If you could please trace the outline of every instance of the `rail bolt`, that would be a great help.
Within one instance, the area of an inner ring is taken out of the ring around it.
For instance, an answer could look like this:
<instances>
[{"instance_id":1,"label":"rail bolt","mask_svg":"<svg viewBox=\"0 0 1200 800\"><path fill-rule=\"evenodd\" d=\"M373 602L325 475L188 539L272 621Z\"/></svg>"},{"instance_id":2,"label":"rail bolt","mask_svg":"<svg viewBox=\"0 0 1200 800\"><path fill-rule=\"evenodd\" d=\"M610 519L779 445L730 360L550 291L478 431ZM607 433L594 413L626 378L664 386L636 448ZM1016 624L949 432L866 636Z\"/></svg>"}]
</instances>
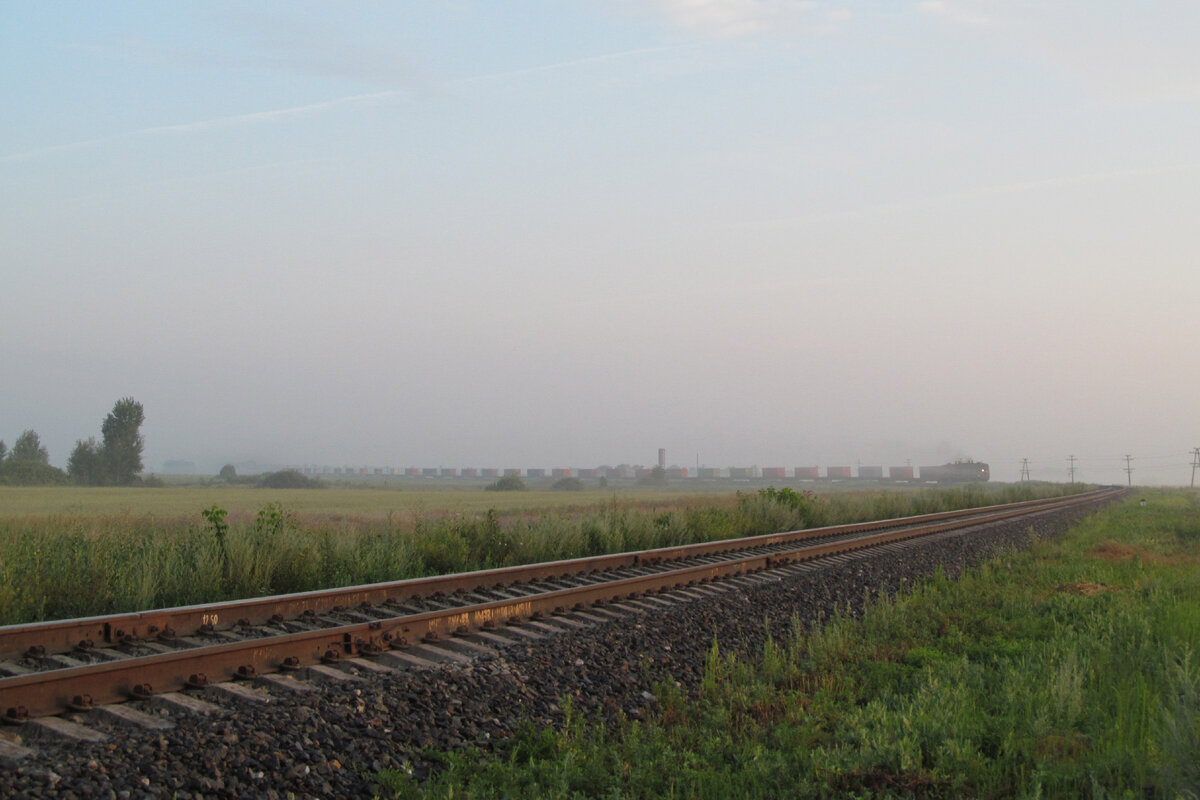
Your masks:
<instances>
[{"instance_id":1,"label":"rail bolt","mask_svg":"<svg viewBox=\"0 0 1200 800\"><path fill-rule=\"evenodd\" d=\"M3 718L5 723L17 725L25 723L28 719L28 712L26 706L16 706L7 709Z\"/></svg>"},{"instance_id":2,"label":"rail bolt","mask_svg":"<svg viewBox=\"0 0 1200 800\"><path fill-rule=\"evenodd\" d=\"M506 624L512 626L518 626L522 624L522 618L517 615L513 615L506 620Z\"/></svg>"},{"instance_id":3,"label":"rail bolt","mask_svg":"<svg viewBox=\"0 0 1200 800\"><path fill-rule=\"evenodd\" d=\"M269 623L274 624L280 624L284 622L283 616L279 614L275 614L270 617Z\"/></svg>"},{"instance_id":4,"label":"rail bolt","mask_svg":"<svg viewBox=\"0 0 1200 800\"><path fill-rule=\"evenodd\" d=\"M238 666L235 677L243 679L250 679L256 677L256 670L254 666L249 664L247 665Z\"/></svg>"},{"instance_id":5,"label":"rail bolt","mask_svg":"<svg viewBox=\"0 0 1200 800\"><path fill-rule=\"evenodd\" d=\"M26 658L41 658L46 656L46 648L42 645L33 645L28 648L25 654Z\"/></svg>"},{"instance_id":6,"label":"rail bolt","mask_svg":"<svg viewBox=\"0 0 1200 800\"><path fill-rule=\"evenodd\" d=\"M153 694L153 690L151 684L147 683L141 683L132 687L130 694L133 699L142 700L149 699Z\"/></svg>"},{"instance_id":7,"label":"rail bolt","mask_svg":"<svg viewBox=\"0 0 1200 800\"><path fill-rule=\"evenodd\" d=\"M198 689L208 686L208 680L205 673L198 673L194 674L191 674L186 682L187 687Z\"/></svg>"},{"instance_id":8,"label":"rail bolt","mask_svg":"<svg viewBox=\"0 0 1200 800\"><path fill-rule=\"evenodd\" d=\"M454 634L458 636L464 636L469 635L470 631L469 627L465 625L460 625L455 629Z\"/></svg>"},{"instance_id":9,"label":"rail bolt","mask_svg":"<svg viewBox=\"0 0 1200 800\"><path fill-rule=\"evenodd\" d=\"M424 641L433 642L439 640L439 635L437 631L430 630L425 633L423 637L422 637Z\"/></svg>"},{"instance_id":10,"label":"rail bolt","mask_svg":"<svg viewBox=\"0 0 1200 800\"><path fill-rule=\"evenodd\" d=\"M174 629L169 626L167 626L157 632L157 638L161 641L169 642L174 640L176 637L176 633Z\"/></svg>"},{"instance_id":11,"label":"rail bolt","mask_svg":"<svg viewBox=\"0 0 1200 800\"><path fill-rule=\"evenodd\" d=\"M489 619L490 620L485 620L482 624L482 628L485 630L490 630L494 629L495 625L494 621Z\"/></svg>"},{"instance_id":12,"label":"rail bolt","mask_svg":"<svg viewBox=\"0 0 1200 800\"><path fill-rule=\"evenodd\" d=\"M67 705L71 710L78 711L86 711L91 709L93 705L93 697L89 694L74 695L72 701Z\"/></svg>"},{"instance_id":13,"label":"rail bolt","mask_svg":"<svg viewBox=\"0 0 1200 800\"><path fill-rule=\"evenodd\" d=\"M86 639L84 640L80 640L76 645L76 650L81 651L86 651L91 649L95 646L93 640Z\"/></svg>"},{"instance_id":14,"label":"rail bolt","mask_svg":"<svg viewBox=\"0 0 1200 800\"><path fill-rule=\"evenodd\" d=\"M408 642L407 638L403 636L399 636L389 640L388 643L392 649L401 649L407 646Z\"/></svg>"},{"instance_id":15,"label":"rail bolt","mask_svg":"<svg viewBox=\"0 0 1200 800\"><path fill-rule=\"evenodd\" d=\"M288 671L297 670L300 666L300 662L298 658L294 656L288 656L279 665L280 670Z\"/></svg>"},{"instance_id":16,"label":"rail bolt","mask_svg":"<svg viewBox=\"0 0 1200 800\"><path fill-rule=\"evenodd\" d=\"M330 664L339 662L341 658L341 654L338 651L331 649L325 651L321 658L321 661L326 664Z\"/></svg>"}]
</instances>

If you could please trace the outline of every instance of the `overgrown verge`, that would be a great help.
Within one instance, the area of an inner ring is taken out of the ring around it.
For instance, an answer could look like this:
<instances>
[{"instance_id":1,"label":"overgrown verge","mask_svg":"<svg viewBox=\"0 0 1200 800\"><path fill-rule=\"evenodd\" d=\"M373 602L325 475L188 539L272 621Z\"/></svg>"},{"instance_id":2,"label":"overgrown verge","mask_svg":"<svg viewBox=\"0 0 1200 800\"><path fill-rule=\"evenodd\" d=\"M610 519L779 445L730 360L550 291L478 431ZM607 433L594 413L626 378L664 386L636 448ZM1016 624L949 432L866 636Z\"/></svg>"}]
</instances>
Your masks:
<instances>
[{"instance_id":1,"label":"overgrown verge","mask_svg":"<svg viewBox=\"0 0 1200 800\"><path fill-rule=\"evenodd\" d=\"M301 518L274 502L254 516L229 514L215 506L187 520L128 515L114 516L70 514L41 517L0 517L0 624L138 610L333 587L747 536L838 523L918 514L1050 496L1085 488L1048 485L1034 488L970 486L952 489L855 495L820 495L771 488L749 493L653 506L614 499L608 507L581 512L517 513L505 516L492 509L482 515L399 517L385 519Z\"/></svg>"},{"instance_id":2,"label":"overgrown verge","mask_svg":"<svg viewBox=\"0 0 1200 800\"><path fill-rule=\"evenodd\" d=\"M757 658L740 659L713 645L699 691L689 698L669 682L657 690L658 711L646 721L619 720L615 728L570 710L562 732L527 727L486 756L472 750L444 755L444 770L423 786L394 771L379 774L379 795L437 797L1031 797L1200 797L1200 577L1200 501L1195 493L1150 491L1085 521L1061 540L1038 543L1030 552L1005 556L952 581L940 576L893 600L875 603L858 620L840 616L815 633L799 626L767 640Z\"/></svg>"}]
</instances>

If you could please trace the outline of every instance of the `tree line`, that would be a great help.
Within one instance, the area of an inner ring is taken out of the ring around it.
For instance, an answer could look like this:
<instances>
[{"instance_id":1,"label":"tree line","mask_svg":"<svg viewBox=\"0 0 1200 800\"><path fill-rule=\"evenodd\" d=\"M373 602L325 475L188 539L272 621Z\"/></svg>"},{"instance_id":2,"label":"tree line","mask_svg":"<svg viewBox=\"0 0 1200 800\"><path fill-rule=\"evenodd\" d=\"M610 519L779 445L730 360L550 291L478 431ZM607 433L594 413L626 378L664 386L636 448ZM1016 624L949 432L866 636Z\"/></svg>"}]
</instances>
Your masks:
<instances>
[{"instance_id":1,"label":"tree line","mask_svg":"<svg viewBox=\"0 0 1200 800\"><path fill-rule=\"evenodd\" d=\"M65 472L49 464L49 455L35 430L27 429L16 439L11 450L0 439L0 483L15 485L50 485L70 483L94 486L125 486L139 484L144 443L140 428L144 421L143 405L131 397L119 399L102 423L100 442L94 436L84 440L77 440Z\"/></svg>"}]
</instances>

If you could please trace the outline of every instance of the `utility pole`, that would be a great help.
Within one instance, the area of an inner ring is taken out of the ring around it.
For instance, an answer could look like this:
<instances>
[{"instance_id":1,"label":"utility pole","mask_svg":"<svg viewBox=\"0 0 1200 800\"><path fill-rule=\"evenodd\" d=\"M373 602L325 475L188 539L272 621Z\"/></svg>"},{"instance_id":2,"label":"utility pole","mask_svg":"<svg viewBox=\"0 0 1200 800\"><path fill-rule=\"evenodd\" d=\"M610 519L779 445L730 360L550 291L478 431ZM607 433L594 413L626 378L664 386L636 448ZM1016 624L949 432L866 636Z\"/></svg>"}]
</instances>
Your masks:
<instances>
[{"instance_id":1,"label":"utility pole","mask_svg":"<svg viewBox=\"0 0 1200 800\"><path fill-rule=\"evenodd\" d=\"M1068 456L1069 466L1069 477L1072 484L1075 482L1075 464L1076 458L1073 454Z\"/></svg>"},{"instance_id":2,"label":"utility pole","mask_svg":"<svg viewBox=\"0 0 1200 800\"><path fill-rule=\"evenodd\" d=\"M1127 473L1127 485L1131 487L1131 477L1133 469L1131 465L1132 456L1127 453L1124 457L1126 461L1126 467L1124 468Z\"/></svg>"},{"instance_id":3,"label":"utility pole","mask_svg":"<svg viewBox=\"0 0 1200 800\"><path fill-rule=\"evenodd\" d=\"M1191 488L1195 488L1195 481L1197 469L1200 469L1200 447L1198 447L1193 449L1192 453L1193 457L1192 467Z\"/></svg>"},{"instance_id":4,"label":"utility pole","mask_svg":"<svg viewBox=\"0 0 1200 800\"><path fill-rule=\"evenodd\" d=\"M1030 475L1029 462L1028 458L1023 458L1021 468L1019 482L1026 482L1030 480Z\"/></svg>"}]
</instances>

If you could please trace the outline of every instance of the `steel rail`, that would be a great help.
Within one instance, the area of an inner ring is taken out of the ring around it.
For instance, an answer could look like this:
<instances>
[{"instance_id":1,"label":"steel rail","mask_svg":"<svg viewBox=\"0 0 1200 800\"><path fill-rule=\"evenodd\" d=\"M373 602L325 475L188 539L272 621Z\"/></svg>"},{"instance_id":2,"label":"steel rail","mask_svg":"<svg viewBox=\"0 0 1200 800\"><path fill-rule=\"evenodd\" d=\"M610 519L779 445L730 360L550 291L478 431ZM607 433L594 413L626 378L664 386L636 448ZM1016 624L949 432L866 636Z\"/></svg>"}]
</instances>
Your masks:
<instances>
[{"instance_id":1,"label":"steel rail","mask_svg":"<svg viewBox=\"0 0 1200 800\"><path fill-rule=\"evenodd\" d=\"M579 587L542 592L528 596L320 629L194 648L0 679L0 706L7 721L61 713L68 708L113 703L179 689L358 656L375 654L420 640L434 640L575 609L833 555L954 530L964 529L1108 499L1119 491L1079 495L1032 507L1010 508L980 516L943 521L823 544L797 543L791 551L751 555L722 562L691 566Z\"/></svg>"},{"instance_id":2,"label":"steel rail","mask_svg":"<svg viewBox=\"0 0 1200 800\"><path fill-rule=\"evenodd\" d=\"M166 639L234 628L238 625L262 625L277 619L294 619L306 614L322 614L363 605L375 605L438 594L485 589L520 582L661 563L668 560L726 553L745 549L978 516L999 510L1044 507L1064 498L1052 498L861 523L857 523L630 552L363 585L146 611L4 626L0 626L0 661L18 659L27 653L64 654L83 647L125 645L161 637ZM1090 497L1097 493L1087 493L1071 497Z\"/></svg>"}]
</instances>

